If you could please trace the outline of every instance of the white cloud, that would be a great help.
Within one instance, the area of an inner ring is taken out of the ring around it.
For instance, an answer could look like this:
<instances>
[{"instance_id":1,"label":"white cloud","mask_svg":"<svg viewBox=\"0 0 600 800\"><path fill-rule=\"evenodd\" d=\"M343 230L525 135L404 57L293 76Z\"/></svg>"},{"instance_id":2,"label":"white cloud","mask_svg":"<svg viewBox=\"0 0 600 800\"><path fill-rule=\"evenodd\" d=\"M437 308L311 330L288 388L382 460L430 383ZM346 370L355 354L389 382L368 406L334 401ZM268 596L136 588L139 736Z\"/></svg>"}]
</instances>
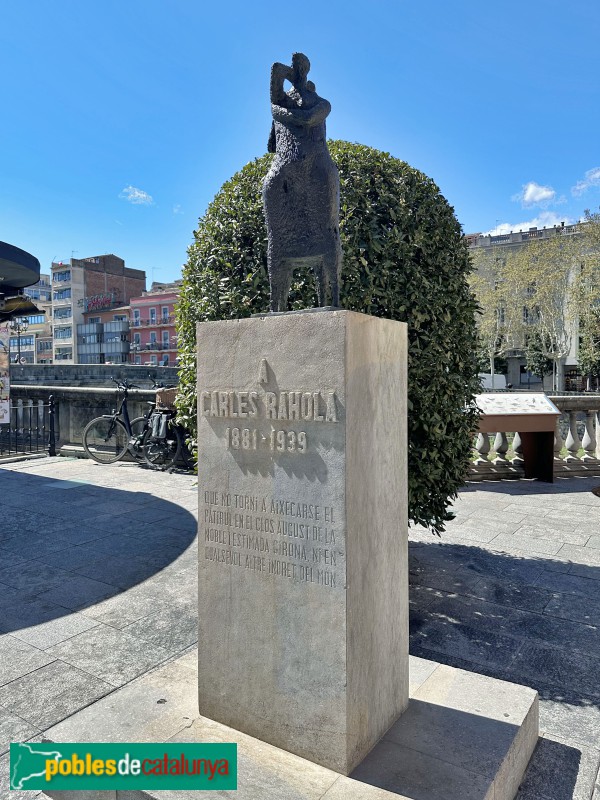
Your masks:
<instances>
[{"instance_id":1,"label":"white cloud","mask_svg":"<svg viewBox=\"0 0 600 800\"><path fill-rule=\"evenodd\" d=\"M526 231L534 227L540 228L547 227L552 227L555 225L560 225L563 221L566 226L572 224L576 221L568 217L562 216L550 211L544 211L534 218L528 221L512 223L502 223L498 225L493 229L485 232L483 235L500 235L507 234L511 232Z\"/></svg>"},{"instance_id":2,"label":"white cloud","mask_svg":"<svg viewBox=\"0 0 600 800\"><path fill-rule=\"evenodd\" d=\"M181 209L181 205L179 204L175 204L172 210L173 214L183 214L183 212Z\"/></svg>"},{"instance_id":3,"label":"white cloud","mask_svg":"<svg viewBox=\"0 0 600 800\"><path fill-rule=\"evenodd\" d=\"M511 199L515 201L520 201L524 207L530 207L535 205L539 205L543 207L547 205L555 199L557 193L549 186L543 186L533 181L523 185L521 192L513 195Z\"/></svg>"},{"instance_id":4,"label":"white cloud","mask_svg":"<svg viewBox=\"0 0 600 800\"><path fill-rule=\"evenodd\" d=\"M152 205L154 201L151 195L144 191L131 185L124 188L119 195L119 198L124 199L133 204Z\"/></svg>"},{"instance_id":5,"label":"white cloud","mask_svg":"<svg viewBox=\"0 0 600 800\"><path fill-rule=\"evenodd\" d=\"M595 188L600 187L600 166L587 171L583 180L577 182L577 184L571 190L573 195L577 196L582 194L590 188L595 187Z\"/></svg>"}]
</instances>

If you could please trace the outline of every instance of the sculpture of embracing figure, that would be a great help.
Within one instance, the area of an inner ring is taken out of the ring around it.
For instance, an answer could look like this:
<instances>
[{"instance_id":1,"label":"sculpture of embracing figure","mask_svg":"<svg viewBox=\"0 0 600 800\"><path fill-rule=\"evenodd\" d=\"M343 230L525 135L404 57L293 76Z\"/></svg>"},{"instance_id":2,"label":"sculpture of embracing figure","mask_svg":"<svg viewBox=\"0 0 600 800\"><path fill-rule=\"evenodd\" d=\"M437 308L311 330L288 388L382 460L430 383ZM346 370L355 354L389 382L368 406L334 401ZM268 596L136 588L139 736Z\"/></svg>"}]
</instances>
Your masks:
<instances>
[{"instance_id":1,"label":"sculpture of embracing figure","mask_svg":"<svg viewBox=\"0 0 600 800\"><path fill-rule=\"evenodd\" d=\"M339 174L326 145L325 120L331 109L330 103L317 95L313 82L306 80L311 64L304 54L294 53L291 66L278 63L272 65L270 90L273 121L268 150L276 154L263 186L263 197L268 236L268 267L271 291L271 311L285 311L294 268L304 263L309 263L315 272L319 305L339 306L339 298L342 255L339 231ZM293 85L289 92L284 91L285 79Z\"/></svg>"}]
</instances>

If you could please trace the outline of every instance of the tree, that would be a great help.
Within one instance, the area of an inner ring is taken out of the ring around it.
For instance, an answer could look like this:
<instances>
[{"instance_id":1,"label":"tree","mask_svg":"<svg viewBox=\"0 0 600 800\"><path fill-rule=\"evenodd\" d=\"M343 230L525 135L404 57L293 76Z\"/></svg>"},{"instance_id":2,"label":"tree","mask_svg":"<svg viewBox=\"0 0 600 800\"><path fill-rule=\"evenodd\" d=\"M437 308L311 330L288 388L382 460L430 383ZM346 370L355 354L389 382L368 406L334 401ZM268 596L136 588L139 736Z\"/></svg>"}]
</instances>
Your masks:
<instances>
[{"instance_id":1,"label":"tree","mask_svg":"<svg viewBox=\"0 0 600 800\"><path fill-rule=\"evenodd\" d=\"M555 389L561 391L564 387L564 367L566 356L570 353L578 316L579 277L581 261L581 240L576 234L558 232L547 238L533 239L521 248L515 251L507 264L506 275L514 289L516 303L522 305L525 328L528 337L534 328L539 335L537 340L542 346L542 354L554 362L556 378Z\"/></svg>"},{"instance_id":2,"label":"tree","mask_svg":"<svg viewBox=\"0 0 600 800\"><path fill-rule=\"evenodd\" d=\"M595 379L597 389L600 376L600 307L596 305L590 305L582 309L582 316L580 320L580 343L578 357L578 361L581 374L587 377L587 390L591 391L593 379Z\"/></svg>"},{"instance_id":3,"label":"tree","mask_svg":"<svg viewBox=\"0 0 600 800\"><path fill-rule=\"evenodd\" d=\"M515 346L515 338L518 327L514 303L511 297L510 287L505 276L506 261L511 254L496 247L491 248L479 248L472 251L474 270L469 278L471 288L477 300L479 308L476 320L477 325L478 345L481 356L486 359L492 378L492 388L496 369L496 357L504 355Z\"/></svg>"},{"instance_id":4,"label":"tree","mask_svg":"<svg viewBox=\"0 0 600 800\"><path fill-rule=\"evenodd\" d=\"M580 342L578 360L581 373L587 377L587 389L591 389L592 379L596 378L596 386L600 377L600 213L586 210L583 223L580 227L582 239L582 248L583 252L580 277L578 286L579 337Z\"/></svg>"},{"instance_id":5,"label":"tree","mask_svg":"<svg viewBox=\"0 0 600 800\"><path fill-rule=\"evenodd\" d=\"M530 373L539 377L542 382L545 376L553 371L553 361L545 354L550 349L551 345L547 340L544 342L542 333L535 327L527 337L525 350L526 368Z\"/></svg>"},{"instance_id":6,"label":"tree","mask_svg":"<svg viewBox=\"0 0 600 800\"><path fill-rule=\"evenodd\" d=\"M340 230L344 255L341 301L343 308L408 322L409 414L409 515L411 522L424 525L439 533L451 516L447 507L464 480L470 459L477 413L471 402L478 389L474 322L475 302L466 280L471 268L465 241L453 211L430 178L388 154L360 145L335 140L328 145L340 172L341 192ZM195 431L195 326L198 321L245 317L269 308L269 289L266 262L266 235L261 196L261 185L272 159L268 155L247 165L223 186L200 221L188 254L178 312L180 359L179 415L183 424ZM296 274L290 295L290 309L300 309L316 305L315 283L311 271L301 270Z\"/></svg>"}]
</instances>

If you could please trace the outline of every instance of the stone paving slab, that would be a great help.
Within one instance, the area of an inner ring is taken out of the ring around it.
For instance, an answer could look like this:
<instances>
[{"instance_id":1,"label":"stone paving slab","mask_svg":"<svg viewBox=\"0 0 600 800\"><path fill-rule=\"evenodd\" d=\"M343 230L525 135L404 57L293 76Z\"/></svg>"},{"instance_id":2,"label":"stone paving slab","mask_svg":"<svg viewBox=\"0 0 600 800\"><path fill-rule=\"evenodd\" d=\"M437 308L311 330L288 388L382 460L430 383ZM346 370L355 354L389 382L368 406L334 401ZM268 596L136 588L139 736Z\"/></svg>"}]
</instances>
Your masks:
<instances>
[{"instance_id":1,"label":"stone paving slab","mask_svg":"<svg viewBox=\"0 0 600 800\"><path fill-rule=\"evenodd\" d=\"M0 707L3 711L20 717L40 731L58 722L113 690L113 686L85 672L55 659L49 664L0 687Z\"/></svg>"}]
</instances>

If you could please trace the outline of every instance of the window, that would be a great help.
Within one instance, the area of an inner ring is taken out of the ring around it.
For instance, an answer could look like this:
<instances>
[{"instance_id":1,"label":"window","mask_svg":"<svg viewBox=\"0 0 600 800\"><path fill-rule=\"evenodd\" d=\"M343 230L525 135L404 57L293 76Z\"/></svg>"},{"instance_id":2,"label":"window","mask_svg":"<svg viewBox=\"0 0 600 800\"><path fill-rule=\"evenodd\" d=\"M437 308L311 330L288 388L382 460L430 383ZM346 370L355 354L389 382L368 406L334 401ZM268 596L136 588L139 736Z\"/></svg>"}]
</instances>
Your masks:
<instances>
[{"instance_id":1,"label":"window","mask_svg":"<svg viewBox=\"0 0 600 800\"><path fill-rule=\"evenodd\" d=\"M155 355L151 355L150 358L150 365L155 366L157 366L157 356Z\"/></svg>"},{"instance_id":2,"label":"window","mask_svg":"<svg viewBox=\"0 0 600 800\"><path fill-rule=\"evenodd\" d=\"M72 338L72 330L71 326L66 326L68 327L63 327L55 328L54 333L54 339L68 339Z\"/></svg>"},{"instance_id":3,"label":"window","mask_svg":"<svg viewBox=\"0 0 600 800\"><path fill-rule=\"evenodd\" d=\"M53 281L58 282L71 281L71 275L70 270L65 270L63 271L53 272Z\"/></svg>"},{"instance_id":4,"label":"window","mask_svg":"<svg viewBox=\"0 0 600 800\"><path fill-rule=\"evenodd\" d=\"M139 365L141 365L141 357L140 355L136 355L134 359L134 364Z\"/></svg>"},{"instance_id":5,"label":"window","mask_svg":"<svg viewBox=\"0 0 600 800\"><path fill-rule=\"evenodd\" d=\"M63 289L57 290L54 291L54 301L60 300L69 299L71 298L71 287Z\"/></svg>"},{"instance_id":6,"label":"window","mask_svg":"<svg viewBox=\"0 0 600 800\"><path fill-rule=\"evenodd\" d=\"M116 321L127 321L128 318L127 315L121 314L117 314L119 315L113 315L113 320Z\"/></svg>"},{"instance_id":7,"label":"window","mask_svg":"<svg viewBox=\"0 0 600 800\"><path fill-rule=\"evenodd\" d=\"M152 326L156 324L156 307L155 309L154 307L149 309L149 322Z\"/></svg>"},{"instance_id":8,"label":"window","mask_svg":"<svg viewBox=\"0 0 600 800\"><path fill-rule=\"evenodd\" d=\"M157 336L156 331L151 331L149 335L150 337L150 345L156 345L157 341Z\"/></svg>"},{"instance_id":9,"label":"window","mask_svg":"<svg viewBox=\"0 0 600 800\"><path fill-rule=\"evenodd\" d=\"M34 335L29 335L31 336L10 337L10 350L16 350L20 347L21 348L33 347L34 343ZM20 344L19 342L20 337Z\"/></svg>"},{"instance_id":10,"label":"window","mask_svg":"<svg viewBox=\"0 0 600 800\"><path fill-rule=\"evenodd\" d=\"M163 329L162 334L162 345L164 349L168 349L169 347L170 336L169 335L169 331Z\"/></svg>"},{"instance_id":11,"label":"window","mask_svg":"<svg viewBox=\"0 0 600 800\"><path fill-rule=\"evenodd\" d=\"M43 324L45 321L45 314L38 314L36 315L30 315L26 317L27 321L28 321L29 325L39 324Z\"/></svg>"},{"instance_id":12,"label":"window","mask_svg":"<svg viewBox=\"0 0 600 800\"><path fill-rule=\"evenodd\" d=\"M99 317L93 317L95 318L90 318L87 320L87 324L100 324L101 322L101 318Z\"/></svg>"},{"instance_id":13,"label":"window","mask_svg":"<svg viewBox=\"0 0 600 800\"><path fill-rule=\"evenodd\" d=\"M134 309L133 314L133 323L134 327L139 327L140 325L140 310L138 309Z\"/></svg>"},{"instance_id":14,"label":"window","mask_svg":"<svg viewBox=\"0 0 600 800\"><path fill-rule=\"evenodd\" d=\"M48 340L39 340L37 343L37 348L38 352L42 352L51 351L52 349L52 342Z\"/></svg>"},{"instance_id":15,"label":"window","mask_svg":"<svg viewBox=\"0 0 600 800\"><path fill-rule=\"evenodd\" d=\"M133 343L136 345L140 345L141 339L140 333L139 332L135 332L133 335Z\"/></svg>"},{"instance_id":16,"label":"window","mask_svg":"<svg viewBox=\"0 0 600 800\"><path fill-rule=\"evenodd\" d=\"M169 321L169 310L168 306L163 306L161 310L162 310L162 322L164 323L168 323Z\"/></svg>"},{"instance_id":17,"label":"window","mask_svg":"<svg viewBox=\"0 0 600 800\"><path fill-rule=\"evenodd\" d=\"M66 319L72 317L72 311L71 307L66 307L62 308L54 308L54 319Z\"/></svg>"}]
</instances>

